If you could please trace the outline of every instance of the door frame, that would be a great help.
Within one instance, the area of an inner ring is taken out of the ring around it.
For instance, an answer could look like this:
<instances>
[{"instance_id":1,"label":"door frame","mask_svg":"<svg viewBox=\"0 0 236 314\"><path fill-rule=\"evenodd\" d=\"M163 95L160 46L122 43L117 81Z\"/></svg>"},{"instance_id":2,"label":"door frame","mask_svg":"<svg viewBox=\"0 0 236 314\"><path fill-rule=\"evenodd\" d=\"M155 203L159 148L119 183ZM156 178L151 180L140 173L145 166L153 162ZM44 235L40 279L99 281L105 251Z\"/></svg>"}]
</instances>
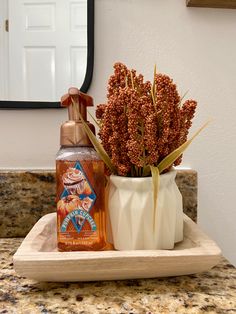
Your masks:
<instances>
[{"instance_id":1,"label":"door frame","mask_svg":"<svg viewBox=\"0 0 236 314\"><path fill-rule=\"evenodd\" d=\"M6 25L5 24L8 19L8 0L1 0L0 7L0 67L1 71L0 72L0 100L2 96L4 100L8 98L8 59L8 33L5 29Z\"/></svg>"},{"instance_id":2,"label":"door frame","mask_svg":"<svg viewBox=\"0 0 236 314\"><path fill-rule=\"evenodd\" d=\"M87 61L86 72L85 76L84 81L80 89L82 92L86 93L90 86L93 74L94 62L94 0L87 0ZM60 102L51 102L29 101L10 101L0 100L0 109L50 109L48 108L54 109L58 109L63 107L60 106ZM8 66L8 45L4 48L3 44L4 51L0 51L0 57L2 56L6 57L7 61ZM0 87L1 89L3 79L4 81L4 76L0 76ZM5 82L8 82L7 78L7 74L3 74L5 75ZM0 66L2 60L4 60L0 58ZM8 0L4 0L5 4ZM2 35L0 32L0 39ZM7 15L8 17L8 12ZM1 33L1 28L0 31ZM5 30L4 31L6 34Z\"/></svg>"}]
</instances>

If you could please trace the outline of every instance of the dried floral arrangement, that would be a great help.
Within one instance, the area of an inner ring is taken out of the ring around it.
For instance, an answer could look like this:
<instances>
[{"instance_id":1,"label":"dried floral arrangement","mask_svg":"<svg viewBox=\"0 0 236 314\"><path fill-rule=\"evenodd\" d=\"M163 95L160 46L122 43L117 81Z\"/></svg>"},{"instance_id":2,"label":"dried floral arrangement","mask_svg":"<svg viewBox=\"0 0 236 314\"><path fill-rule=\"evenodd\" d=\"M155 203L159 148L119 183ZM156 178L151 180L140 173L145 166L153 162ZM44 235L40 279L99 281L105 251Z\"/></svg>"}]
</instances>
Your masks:
<instances>
[{"instance_id":1,"label":"dried floral arrangement","mask_svg":"<svg viewBox=\"0 0 236 314\"><path fill-rule=\"evenodd\" d=\"M143 74L137 74L136 70L129 70L126 65L119 63L114 63L114 74L109 78L108 86L107 103L98 105L96 112L97 123L99 127L100 144L85 122L84 126L87 133L95 148L105 162L110 173L122 176L140 177L153 176L169 170L173 166L180 165L182 158L182 154L192 141L205 126L205 125L189 140L187 140L189 129L191 127L197 104L196 100L187 100L183 103L183 99L179 95L176 86L171 78L164 74L157 73L155 67L153 83L144 80Z\"/></svg>"}]
</instances>

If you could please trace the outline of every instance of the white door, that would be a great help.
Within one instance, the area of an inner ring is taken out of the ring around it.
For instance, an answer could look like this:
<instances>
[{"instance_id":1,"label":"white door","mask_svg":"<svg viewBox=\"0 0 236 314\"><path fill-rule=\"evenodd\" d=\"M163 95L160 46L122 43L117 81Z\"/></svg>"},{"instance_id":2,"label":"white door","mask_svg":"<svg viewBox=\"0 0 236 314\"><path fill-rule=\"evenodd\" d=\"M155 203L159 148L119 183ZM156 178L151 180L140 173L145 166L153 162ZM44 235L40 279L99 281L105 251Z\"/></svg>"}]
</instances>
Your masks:
<instances>
[{"instance_id":1,"label":"white door","mask_svg":"<svg viewBox=\"0 0 236 314\"><path fill-rule=\"evenodd\" d=\"M50 101L58 101L67 90L71 86L81 87L86 73L87 57L87 0L82 0L9 0L9 100Z\"/></svg>"},{"instance_id":2,"label":"white door","mask_svg":"<svg viewBox=\"0 0 236 314\"><path fill-rule=\"evenodd\" d=\"M6 30L6 23L8 16L8 12L7 1L9 0L0 0L0 101L3 100L8 100L8 34Z\"/></svg>"}]
</instances>

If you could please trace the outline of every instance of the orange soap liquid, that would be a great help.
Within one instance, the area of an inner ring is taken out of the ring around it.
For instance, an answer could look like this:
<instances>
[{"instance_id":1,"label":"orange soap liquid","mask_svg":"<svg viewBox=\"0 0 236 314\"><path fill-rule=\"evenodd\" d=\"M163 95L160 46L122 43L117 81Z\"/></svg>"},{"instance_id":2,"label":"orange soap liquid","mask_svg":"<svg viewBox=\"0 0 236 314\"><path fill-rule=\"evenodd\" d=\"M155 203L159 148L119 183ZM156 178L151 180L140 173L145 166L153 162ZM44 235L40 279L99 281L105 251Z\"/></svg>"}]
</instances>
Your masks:
<instances>
[{"instance_id":1,"label":"orange soap liquid","mask_svg":"<svg viewBox=\"0 0 236 314\"><path fill-rule=\"evenodd\" d=\"M105 249L106 245L106 227L105 204L105 186L104 163L97 158L88 159L88 155L83 156L80 154L71 156L67 160L65 157L61 158L57 158L56 165L57 195L57 227L58 249L61 251L95 251Z\"/></svg>"}]
</instances>

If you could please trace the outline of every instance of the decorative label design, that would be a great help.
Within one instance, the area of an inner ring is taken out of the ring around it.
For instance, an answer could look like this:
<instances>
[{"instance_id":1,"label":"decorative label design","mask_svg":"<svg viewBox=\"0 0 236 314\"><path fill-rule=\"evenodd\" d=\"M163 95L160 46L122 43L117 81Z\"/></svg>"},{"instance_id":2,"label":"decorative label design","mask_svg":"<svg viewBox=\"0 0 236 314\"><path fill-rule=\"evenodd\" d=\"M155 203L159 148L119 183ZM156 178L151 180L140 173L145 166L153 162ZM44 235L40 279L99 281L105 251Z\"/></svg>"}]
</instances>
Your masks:
<instances>
[{"instance_id":1,"label":"decorative label design","mask_svg":"<svg viewBox=\"0 0 236 314\"><path fill-rule=\"evenodd\" d=\"M90 183L85 174L80 162L76 162L74 166L67 169L67 171L63 174L62 178L64 190L60 197L60 200L57 204L57 208L59 215L61 215L63 219L60 229L61 232L66 232L70 221L71 221L75 230L79 233L82 229L86 221L88 222L91 228L91 231L96 231L97 227L95 222L92 217L89 213L94 205L96 199L96 195Z\"/></svg>"},{"instance_id":2,"label":"decorative label design","mask_svg":"<svg viewBox=\"0 0 236 314\"><path fill-rule=\"evenodd\" d=\"M89 213L83 210L79 209L77 209L67 215L62 224L61 228L61 232L66 232L68 224L70 221L71 220L79 233L81 229L81 225L79 221L81 218L88 221L91 227L92 232L97 230L96 225L93 219L89 214Z\"/></svg>"}]
</instances>

